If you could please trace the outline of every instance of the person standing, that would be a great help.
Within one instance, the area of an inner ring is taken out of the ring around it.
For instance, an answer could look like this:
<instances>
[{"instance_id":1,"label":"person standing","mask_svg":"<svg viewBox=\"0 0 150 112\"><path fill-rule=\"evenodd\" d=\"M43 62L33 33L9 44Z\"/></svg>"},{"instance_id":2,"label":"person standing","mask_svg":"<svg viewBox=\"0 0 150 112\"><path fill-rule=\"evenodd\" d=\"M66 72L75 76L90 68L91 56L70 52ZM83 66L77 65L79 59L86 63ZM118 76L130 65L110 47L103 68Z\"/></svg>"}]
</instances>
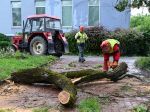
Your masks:
<instances>
[{"instance_id":1,"label":"person standing","mask_svg":"<svg viewBox=\"0 0 150 112\"><path fill-rule=\"evenodd\" d=\"M77 40L77 44L79 53L79 62L83 62L82 63L85 61L84 54L85 43L88 38L87 34L84 32L84 27L82 26L80 26L80 31L76 33L75 38Z\"/></svg>"}]
</instances>

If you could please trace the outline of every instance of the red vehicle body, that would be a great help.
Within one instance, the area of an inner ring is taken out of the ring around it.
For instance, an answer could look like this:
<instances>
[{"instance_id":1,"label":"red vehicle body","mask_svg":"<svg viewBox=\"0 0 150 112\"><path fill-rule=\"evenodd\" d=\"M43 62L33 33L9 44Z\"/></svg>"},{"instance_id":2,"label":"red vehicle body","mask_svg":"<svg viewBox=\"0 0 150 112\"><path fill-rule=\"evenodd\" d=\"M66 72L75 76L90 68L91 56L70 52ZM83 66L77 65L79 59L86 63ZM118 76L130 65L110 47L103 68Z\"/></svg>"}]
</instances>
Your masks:
<instances>
[{"instance_id":1,"label":"red vehicle body","mask_svg":"<svg viewBox=\"0 0 150 112\"><path fill-rule=\"evenodd\" d=\"M41 15L37 15L29 16L24 24L24 21L23 24L23 28L22 35L18 36L14 36L12 39L12 45L14 50L27 51L31 53L33 55L53 54L59 56L60 56L64 53L68 52L68 43L61 28L61 22L59 18L50 16L43 14L39 14Z\"/></svg>"}]
</instances>

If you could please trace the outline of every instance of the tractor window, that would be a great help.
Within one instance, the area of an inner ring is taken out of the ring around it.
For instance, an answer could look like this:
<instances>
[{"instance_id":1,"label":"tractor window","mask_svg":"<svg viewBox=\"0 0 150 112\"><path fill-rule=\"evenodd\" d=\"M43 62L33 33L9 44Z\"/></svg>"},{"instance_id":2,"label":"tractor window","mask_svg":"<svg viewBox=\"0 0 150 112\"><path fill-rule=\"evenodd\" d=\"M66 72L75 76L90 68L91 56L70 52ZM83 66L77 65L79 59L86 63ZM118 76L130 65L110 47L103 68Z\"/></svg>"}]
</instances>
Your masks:
<instances>
[{"instance_id":1,"label":"tractor window","mask_svg":"<svg viewBox=\"0 0 150 112\"><path fill-rule=\"evenodd\" d=\"M33 24L32 29L33 33L35 31L44 31L44 18L34 18L32 21L32 26Z\"/></svg>"},{"instance_id":2,"label":"tractor window","mask_svg":"<svg viewBox=\"0 0 150 112\"><path fill-rule=\"evenodd\" d=\"M46 18L46 28L59 29L61 29L61 25L60 20L50 19L51 18Z\"/></svg>"},{"instance_id":3,"label":"tractor window","mask_svg":"<svg viewBox=\"0 0 150 112\"><path fill-rule=\"evenodd\" d=\"M31 30L31 24L32 24L31 20L27 20L25 30L25 32L30 32Z\"/></svg>"}]
</instances>

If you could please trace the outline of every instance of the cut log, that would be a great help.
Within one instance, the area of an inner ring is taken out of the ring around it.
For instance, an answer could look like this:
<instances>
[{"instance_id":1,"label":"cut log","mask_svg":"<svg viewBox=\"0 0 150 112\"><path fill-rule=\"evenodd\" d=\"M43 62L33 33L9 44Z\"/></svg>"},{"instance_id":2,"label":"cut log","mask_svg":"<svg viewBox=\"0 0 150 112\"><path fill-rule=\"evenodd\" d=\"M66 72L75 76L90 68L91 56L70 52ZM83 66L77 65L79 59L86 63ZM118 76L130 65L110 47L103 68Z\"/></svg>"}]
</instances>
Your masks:
<instances>
[{"instance_id":1,"label":"cut log","mask_svg":"<svg viewBox=\"0 0 150 112\"><path fill-rule=\"evenodd\" d=\"M71 97L70 95L72 95L66 91L63 90L63 91L59 93L58 98L61 104L63 104L63 105L68 103L70 101ZM73 101L72 99L71 101Z\"/></svg>"},{"instance_id":2,"label":"cut log","mask_svg":"<svg viewBox=\"0 0 150 112\"><path fill-rule=\"evenodd\" d=\"M28 69L13 73L12 72L11 79L12 80L17 83L28 84L43 82L55 84L55 85L63 90L58 96L60 98L58 98L60 102L61 103L66 106L70 106L73 105L76 99L76 96L77 92L76 88L72 82L71 81L71 80L66 77L65 76L55 72L41 68L35 68L31 69ZM63 94L64 92L65 91L66 94Z\"/></svg>"}]
</instances>

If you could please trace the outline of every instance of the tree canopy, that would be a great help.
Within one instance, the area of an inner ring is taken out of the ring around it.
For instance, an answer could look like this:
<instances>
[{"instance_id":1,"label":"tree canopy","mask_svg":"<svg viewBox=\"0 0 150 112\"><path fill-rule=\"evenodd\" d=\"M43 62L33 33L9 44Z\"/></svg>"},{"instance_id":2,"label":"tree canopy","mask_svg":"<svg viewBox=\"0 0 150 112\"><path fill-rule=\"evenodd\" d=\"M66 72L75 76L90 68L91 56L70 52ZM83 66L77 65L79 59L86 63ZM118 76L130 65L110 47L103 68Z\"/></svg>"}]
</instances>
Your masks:
<instances>
[{"instance_id":1,"label":"tree canopy","mask_svg":"<svg viewBox=\"0 0 150 112\"><path fill-rule=\"evenodd\" d=\"M121 12L125 10L126 8L130 8L130 7L134 8L147 7L148 7L148 11L150 12L150 0L117 0L115 8L119 11Z\"/></svg>"}]
</instances>

